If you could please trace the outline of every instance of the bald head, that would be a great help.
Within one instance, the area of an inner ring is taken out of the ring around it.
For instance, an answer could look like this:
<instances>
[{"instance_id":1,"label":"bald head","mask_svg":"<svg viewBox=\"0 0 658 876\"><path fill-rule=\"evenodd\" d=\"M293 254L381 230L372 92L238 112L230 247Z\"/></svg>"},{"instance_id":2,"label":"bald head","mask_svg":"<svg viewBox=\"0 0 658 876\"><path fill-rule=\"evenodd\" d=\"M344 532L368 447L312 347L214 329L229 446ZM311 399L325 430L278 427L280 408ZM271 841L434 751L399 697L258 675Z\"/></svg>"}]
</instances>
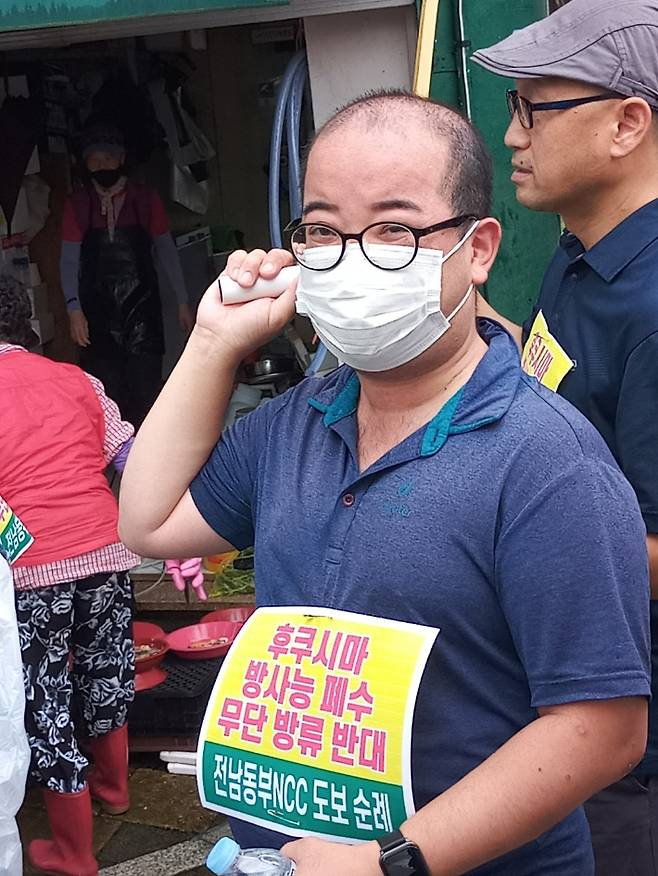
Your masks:
<instances>
[{"instance_id":1,"label":"bald head","mask_svg":"<svg viewBox=\"0 0 658 876\"><path fill-rule=\"evenodd\" d=\"M433 186L447 199L456 215L488 216L491 212L493 166L490 155L480 135L467 119L450 107L400 91L383 91L364 95L348 104L327 121L317 134L313 146L332 136L348 130L361 129L368 134L381 130L403 133L405 138L422 138L436 145L436 151L442 158L440 165L444 171L439 179L427 178L427 186Z\"/></svg>"}]
</instances>

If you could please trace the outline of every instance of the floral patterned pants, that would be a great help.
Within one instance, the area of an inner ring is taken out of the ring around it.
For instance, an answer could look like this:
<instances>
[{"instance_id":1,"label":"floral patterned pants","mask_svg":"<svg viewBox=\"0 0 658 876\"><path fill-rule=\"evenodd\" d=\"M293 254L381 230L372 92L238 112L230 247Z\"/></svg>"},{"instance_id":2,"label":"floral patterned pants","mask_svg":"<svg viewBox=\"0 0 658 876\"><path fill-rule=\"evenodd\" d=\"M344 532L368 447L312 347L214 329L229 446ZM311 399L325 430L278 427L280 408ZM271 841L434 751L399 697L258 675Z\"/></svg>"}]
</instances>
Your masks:
<instances>
[{"instance_id":1,"label":"floral patterned pants","mask_svg":"<svg viewBox=\"0 0 658 876\"><path fill-rule=\"evenodd\" d=\"M83 788L88 761L78 748L71 711L72 697L78 697L82 722L80 730L85 736L96 737L122 726L126 721L128 707L134 697L134 654L132 638L131 582L127 573L100 574L78 581L54 586L16 592L16 605L26 698L25 724L32 755L30 775L40 786L62 793L77 792Z\"/></svg>"}]
</instances>

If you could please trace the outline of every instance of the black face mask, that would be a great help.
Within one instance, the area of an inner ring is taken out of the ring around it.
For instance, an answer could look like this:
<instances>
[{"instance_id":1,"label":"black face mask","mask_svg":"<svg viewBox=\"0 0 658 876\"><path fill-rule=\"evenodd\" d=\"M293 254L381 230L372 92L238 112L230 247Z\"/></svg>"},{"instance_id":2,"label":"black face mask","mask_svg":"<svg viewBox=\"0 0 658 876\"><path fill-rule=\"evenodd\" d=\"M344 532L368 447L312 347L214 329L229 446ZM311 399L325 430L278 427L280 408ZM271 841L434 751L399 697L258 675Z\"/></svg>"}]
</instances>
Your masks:
<instances>
[{"instance_id":1,"label":"black face mask","mask_svg":"<svg viewBox=\"0 0 658 876\"><path fill-rule=\"evenodd\" d=\"M95 171L90 173L91 179L103 188L108 189L112 188L117 183L124 173L123 166L112 170L108 169Z\"/></svg>"}]
</instances>

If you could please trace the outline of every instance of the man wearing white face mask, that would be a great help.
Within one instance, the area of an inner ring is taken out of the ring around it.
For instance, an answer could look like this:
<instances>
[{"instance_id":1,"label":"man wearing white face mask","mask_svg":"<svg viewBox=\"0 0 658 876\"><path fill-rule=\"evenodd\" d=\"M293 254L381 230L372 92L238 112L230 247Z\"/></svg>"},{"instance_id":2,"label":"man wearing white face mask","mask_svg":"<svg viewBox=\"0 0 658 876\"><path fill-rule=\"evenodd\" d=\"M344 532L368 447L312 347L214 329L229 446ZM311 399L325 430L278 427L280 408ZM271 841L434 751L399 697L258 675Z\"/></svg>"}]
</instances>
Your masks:
<instances>
[{"instance_id":1,"label":"man wearing white face mask","mask_svg":"<svg viewBox=\"0 0 658 876\"><path fill-rule=\"evenodd\" d=\"M445 876L470 872L485 876L592 876L594 860L581 802L637 763L645 746L649 664L647 571L642 522L634 496L598 435L569 405L523 376L514 342L497 324L476 319L474 288L484 283L497 253L501 226L490 216L491 164L482 142L467 121L449 109L402 93L368 96L341 110L319 133L310 153L305 183L304 216L291 229L291 249L301 268L300 280L277 298L223 307L213 286L202 301L190 344L136 440L123 481L121 537L149 556L213 553L254 544L258 605L315 606L440 628L419 688L410 743L415 814L357 847L308 838L283 847L297 863L296 876ZM245 354L281 330L294 313L294 302L345 365L324 380L309 380L242 419L217 442L236 367ZM294 259L284 251L233 253L227 270L245 287L274 276ZM234 820L233 831L243 847L283 845L288 837ZM599 626L584 633L581 620L594 614Z\"/></svg>"},{"instance_id":2,"label":"man wearing white face mask","mask_svg":"<svg viewBox=\"0 0 658 876\"><path fill-rule=\"evenodd\" d=\"M346 245L352 238L329 227L304 222L292 228L291 243L294 256L304 270L297 296L297 313L308 315L324 343L340 360L349 363L354 369L368 372L389 371L410 362L430 347L450 328L451 322L468 300L474 288L472 283L448 317L441 311L442 265L461 248L477 229L479 222L475 217L463 215L424 229L413 229L388 223L377 223L356 236L362 249ZM419 248L420 231L425 238L451 228L457 228L468 222L471 226L447 254L437 249Z\"/></svg>"}]
</instances>

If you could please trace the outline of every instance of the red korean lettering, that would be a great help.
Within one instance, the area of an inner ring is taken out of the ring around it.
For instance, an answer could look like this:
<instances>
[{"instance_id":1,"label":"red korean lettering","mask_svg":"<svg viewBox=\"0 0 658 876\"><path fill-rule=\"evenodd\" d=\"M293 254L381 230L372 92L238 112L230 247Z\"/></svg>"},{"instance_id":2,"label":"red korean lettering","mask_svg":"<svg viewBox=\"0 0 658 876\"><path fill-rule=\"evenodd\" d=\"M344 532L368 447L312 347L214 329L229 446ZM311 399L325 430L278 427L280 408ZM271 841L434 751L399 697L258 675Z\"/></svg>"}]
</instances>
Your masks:
<instances>
[{"instance_id":1,"label":"red korean lettering","mask_svg":"<svg viewBox=\"0 0 658 876\"><path fill-rule=\"evenodd\" d=\"M542 352L542 354L536 365L536 377L541 382L552 363L554 358L548 347Z\"/></svg>"},{"instance_id":2,"label":"red korean lettering","mask_svg":"<svg viewBox=\"0 0 658 876\"><path fill-rule=\"evenodd\" d=\"M262 696L262 686L269 672L267 661L261 661L251 660L248 666L245 675L245 682L242 689L243 696L249 699L256 699Z\"/></svg>"},{"instance_id":3,"label":"red korean lettering","mask_svg":"<svg viewBox=\"0 0 658 876\"><path fill-rule=\"evenodd\" d=\"M220 714L216 724L223 729L225 738L229 736L240 729L242 714L244 703L240 700L232 698L226 698L222 704Z\"/></svg>"},{"instance_id":4,"label":"red korean lettering","mask_svg":"<svg viewBox=\"0 0 658 876\"><path fill-rule=\"evenodd\" d=\"M320 707L320 711L325 712L339 718L343 717L347 700L349 679L345 676L339 676L328 674L325 676L324 687Z\"/></svg>"},{"instance_id":5,"label":"red korean lettering","mask_svg":"<svg viewBox=\"0 0 658 876\"><path fill-rule=\"evenodd\" d=\"M335 632L331 630L325 630L318 650L311 660L313 664L319 663L331 670L335 669L338 654L343 635L341 632ZM333 636L333 644L329 648Z\"/></svg>"},{"instance_id":6,"label":"red korean lettering","mask_svg":"<svg viewBox=\"0 0 658 876\"><path fill-rule=\"evenodd\" d=\"M336 723L333 728L332 737L332 753L331 758L334 763L339 763L348 766L355 766L356 752L359 740L358 729L352 724L340 723Z\"/></svg>"},{"instance_id":7,"label":"red korean lettering","mask_svg":"<svg viewBox=\"0 0 658 876\"><path fill-rule=\"evenodd\" d=\"M267 649L273 656L276 661L281 656L289 654L290 645L292 641L292 637L295 631L294 627L288 623L277 627L272 642Z\"/></svg>"},{"instance_id":8,"label":"red korean lettering","mask_svg":"<svg viewBox=\"0 0 658 876\"><path fill-rule=\"evenodd\" d=\"M270 681L263 694L264 698L271 698L280 705L284 705L286 699L286 695L290 687L290 667L277 664L274 666Z\"/></svg>"},{"instance_id":9,"label":"red korean lettering","mask_svg":"<svg viewBox=\"0 0 658 876\"><path fill-rule=\"evenodd\" d=\"M299 667L293 667L276 664L274 668L268 685L263 692L263 697L272 699L281 706L289 705L299 710L306 710L310 707L315 688L315 678L304 675Z\"/></svg>"},{"instance_id":10,"label":"red korean lettering","mask_svg":"<svg viewBox=\"0 0 658 876\"><path fill-rule=\"evenodd\" d=\"M300 721L299 715L293 711L277 709L274 717L273 730L273 744L275 748L281 751L290 751L294 746L295 742L294 738L297 732Z\"/></svg>"},{"instance_id":11,"label":"red korean lettering","mask_svg":"<svg viewBox=\"0 0 658 876\"><path fill-rule=\"evenodd\" d=\"M297 744L301 754L315 758L321 752L323 745L324 719L316 716L308 715L302 715Z\"/></svg>"},{"instance_id":12,"label":"red korean lettering","mask_svg":"<svg viewBox=\"0 0 658 876\"><path fill-rule=\"evenodd\" d=\"M339 669L350 672L357 676L360 675L365 661L369 655L368 648L370 641L369 637L349 634L345 637L338 665Z\"/></svg>"},{"instance_id":13,"label":"red korean lettering","mask_svg":"<svg viewBox=\"0 0 658 876\"><path fill-rule=\"evenodd\" d=\"M348 703L346 708L354 713L354 718L356 722L361 722L364 715L371 715L373 711L373 707L374 699L368 690L367 681L363 680L358 689L350 694Z\"/></svg>"},{"instance_id":14,"label":"red korean lettering","mask_svg":"<svg viewBox=\"0 0 658 876\"><path fill-rule=\"evenodd\" d=\"M290 654L294 655L296 663L299 664L305 659L311 659L313 651L313 645L318 632L318 628L306 626L300 626L297 630L294 636L293 642L290 648Z\"/></svg>"},{"instance_id":15,"label":"red korean lettering","mask_svg":"<svg viewBox=\"0 0 658 876\"><path fill-rule=\"evenodd\" d=\"M534 369L539 353L543 345L543 340L540 334L534 334L530 345L528 349L528 353L527 357L529 365Z\"/></svg>"},{"instance_id":16,"label":"red korean lettering","mask_svg":"<svg viewBox=\"0 0 658 876\"><path fill-rule=\"evenodd\" d=\"M302 674L301 669L297 667L294 671L290 683L290 689L289 704L294 708L301 711L309 709L315 689L315 679L311 676L306 676Z\"/></svg>"},{"instance_id":17,"label":"red korean lettering","mask_svg":"<svg viewBox=\"0 0 658 876\"><path fill-rule=\"evenodd\" d=\"M366 767L380 773L386 772L386 757L387 735L386 731L362 728L359 741L358 762L359 766Z\"/></svg>"},{"instance_id":18,"label":"red korean lettering","mask_svg":"<svg viewBox=\"0 0 658 876\"><path fill-rule=\"evenodd\" d=\"M263 731L268 719L266 706L261 704L251 703L246 703L244 710L243 725L240 736L243 741L261 745L263 738Z\"/></svg>"}]
</instances>

